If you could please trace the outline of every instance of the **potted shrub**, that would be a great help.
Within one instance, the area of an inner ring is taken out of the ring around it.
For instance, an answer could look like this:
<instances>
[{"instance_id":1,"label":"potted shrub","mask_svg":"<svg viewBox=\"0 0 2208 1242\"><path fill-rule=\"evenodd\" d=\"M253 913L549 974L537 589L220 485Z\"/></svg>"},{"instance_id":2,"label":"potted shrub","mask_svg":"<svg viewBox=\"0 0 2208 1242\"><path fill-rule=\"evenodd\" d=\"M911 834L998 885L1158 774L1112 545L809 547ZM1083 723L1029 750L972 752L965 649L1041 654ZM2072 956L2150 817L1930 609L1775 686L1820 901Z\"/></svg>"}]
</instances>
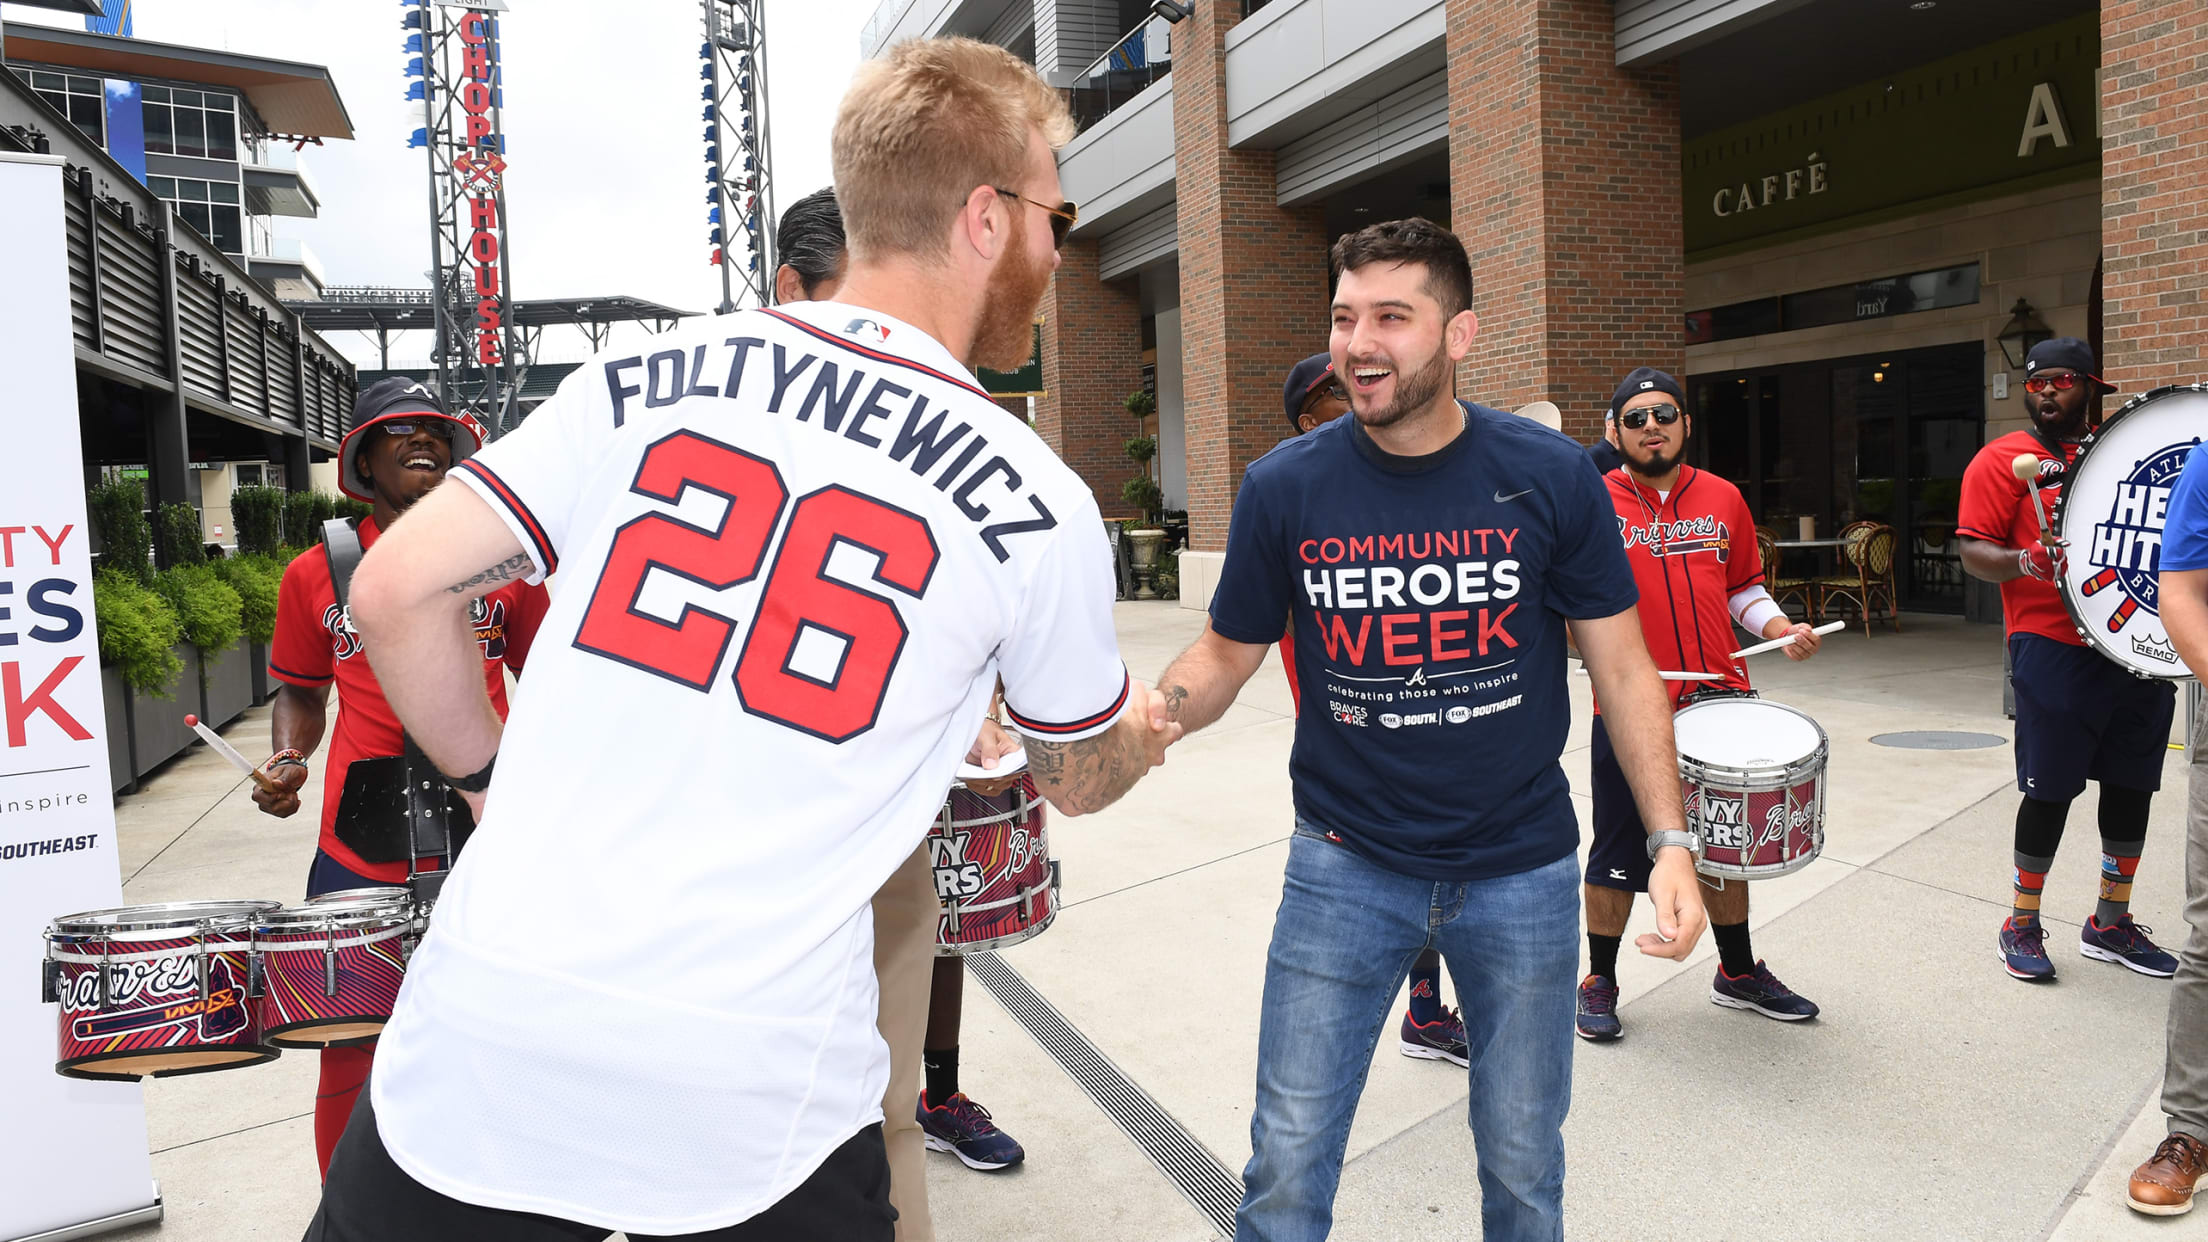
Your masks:
<instances>
[{"instance_id":1,"label":"potted shrub","mask_svg":"<svg viewBox=\"0 0 2208 1242\"><path fill-rule=\"evenodd\" d=\"M1163 503L1163 493L1151 466L1157 450L1156 436L1148 434L1147 421L1156 411L1155 396L1139 389L1122 400L1127 411L1135 420L1137 434L1123 443L1124 452L1139 470L1122 485L1122 500L1140 513L1141 521L1127 529L1137 583L1136 599L1154 599L1160 597L1154 586L1156 558L1166 532L1155 524Z\"/></svg>"},{"instance_id":2,"label":"potted shrub","mask_svg":"<svg viewBox=\"0 0 2208 1242\"><path fill-rule=\"evenodd\" d=\"M267 666L273 632L277 593L288 557L281 557L282 529L286 494L279 488L255 486L236 489L232 496L233 523L237 533L238 555L217 563L218 574L242 597L253 703L266 702L272 692Z\"/></svg>"},{"instance_id":3,"label":"potted shrub","mask_svg":"<svg viewBox=\"0 0 2208 1242\"><path fill-rule=\"evenodd\" d=\"M235 718L249 704L251 689L249 654L243 646L243 603L238 593L223 581L206 561L197 514L186 504L168 504L157 510L155 526L157 548L167 566L155 574L155 589L177 612L190 653L181 656L196 665L198 687L196 712L214 728ZM193 735L186 731L180 735L179 751L190 744Z\"/></svg>"},{"instance_id":4,"label":"potted shrub","mask_svg":"<svg viewBox=\"0 0 2208 1242\"><path fill-rule=\"evenodd\" d=\"M176 734L190 735L180 721L184 709L169 701L185 665L181 623L175 611L162 597L119 567L110 566L94 573L94 602L108 711L110 759L117 789L123 788L183 747ZM140 732L158 730L162 719L174 716L168 749L152 738L142 747Z\"/></svg>"}]
</instances>

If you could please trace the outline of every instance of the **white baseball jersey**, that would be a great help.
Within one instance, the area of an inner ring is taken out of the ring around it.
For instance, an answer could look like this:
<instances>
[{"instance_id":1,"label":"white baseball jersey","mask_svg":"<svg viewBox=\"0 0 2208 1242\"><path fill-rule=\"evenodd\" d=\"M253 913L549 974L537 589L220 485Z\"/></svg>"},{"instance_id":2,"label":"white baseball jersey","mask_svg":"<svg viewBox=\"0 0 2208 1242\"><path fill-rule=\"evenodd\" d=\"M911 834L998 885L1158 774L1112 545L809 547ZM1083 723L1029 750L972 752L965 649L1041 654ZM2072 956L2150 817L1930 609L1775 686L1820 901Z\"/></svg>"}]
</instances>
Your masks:
<instances>
[{"instance_id":1,"label":"white baseball jersey","mask_svg":"<svg viewBox=\"0 0 2208 1242\"><path fill-rule=\"evenodd\" d=\"M372 1088L381 1135L397 1163L422 1183L463 1201L663 1236L722 1228L756 1215L799 1186L836 1147L879 1118L889 1059L877 1032L870 899L928 830L1002 674L1013 719L1026 732L1071 741L1109 728L1129 694L1112 627L1110 551L1090 492L1020 419L997 407L943 347L916 329L861 307L816 303L701 320L636 352L594 358L519 428L452 472L496 510L539 566L562 577L513 705L483 821L442 897L380 1046Z\"/></svg>"}]
</instances>

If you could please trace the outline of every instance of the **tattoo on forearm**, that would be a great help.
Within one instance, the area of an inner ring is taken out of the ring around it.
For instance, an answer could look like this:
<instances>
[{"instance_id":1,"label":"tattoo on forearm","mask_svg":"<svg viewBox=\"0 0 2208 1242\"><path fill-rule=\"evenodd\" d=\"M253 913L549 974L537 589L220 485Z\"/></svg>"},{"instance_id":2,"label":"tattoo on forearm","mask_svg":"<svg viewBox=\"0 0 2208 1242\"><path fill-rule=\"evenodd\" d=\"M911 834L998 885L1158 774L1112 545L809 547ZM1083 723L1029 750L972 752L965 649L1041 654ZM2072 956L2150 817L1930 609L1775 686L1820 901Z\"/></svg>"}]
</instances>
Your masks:
<instances>
[{"instance_id":1,"label":"tattoo on forearm","mask_svg":"<svg viewBox=\"0 0 2208 1242\"><path fill-rule=\"evenodd\" d=\"M1025 741L1030 772L1040 784L1057 790L1052 800L1073 813L1093 812L1111 804L1129 790L1147 767L1142 756L1129 753L1140 748L1140 742L1130 739L1124 730L1116 727L1103 734L1074 743L1045 742L1031 737Z\"/></svg>"},{"instance_id":2,"label":"tattoo on forearm","mask_svg":"<svg viewBox=\"0 0 2208 1242\"><path fill-rule=\"evenodd\" d=\"M1181 717L1182 708L1189 696L1189 692L1185 686L1178 684L1170 684L1162 687L1160 691L1165 700L1168 719L1178 721Z\"/></svg>"},{"instance_id":3,"label":"tattoo on forearm","mask_svg":"<svg viewBox=\"0 0 2208 1242\"><path fill-rule=\"evenodd\" d=\"M483 585L527 577L534 568L533 559L523 551L487 569L464 581L450 586L447 591L454 594L466 594Z\"/></svg>"}]
</instances>

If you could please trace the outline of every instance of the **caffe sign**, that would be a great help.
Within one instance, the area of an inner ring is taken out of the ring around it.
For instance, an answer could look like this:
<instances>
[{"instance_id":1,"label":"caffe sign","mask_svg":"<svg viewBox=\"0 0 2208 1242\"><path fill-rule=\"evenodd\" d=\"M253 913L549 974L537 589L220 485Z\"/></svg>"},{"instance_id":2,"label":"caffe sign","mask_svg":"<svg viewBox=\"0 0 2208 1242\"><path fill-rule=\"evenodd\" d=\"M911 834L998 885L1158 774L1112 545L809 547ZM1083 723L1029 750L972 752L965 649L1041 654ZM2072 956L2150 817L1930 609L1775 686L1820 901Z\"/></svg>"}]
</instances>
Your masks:
<instances>
[{"instance_id":1,"label":"caffe sign","mask_svg":"<svg viewBox=\"0 0 2208 1242\"><path fill-rule=\"evenodd\" d=\"M1776 203L1793 201L1799 197L1820 195L1829 189L1829 166L1813 151L1797 166L1741 183L1738 187L1720 186L1711 197L1711 211L1719 217L1771 207Z\"/></svg>"},{"instance_id":2,"label":"caffe sign","mask_svg":"<svg viewBox=\"0 0 2208 1242\"><path fill-rule=\"evenodd\" d=\"M1969 200L2018 192L2055 181L2098 175L2101 147L2094 116L2098 90L2098 13L2087 14L1830 95L1683 144L1684 239L1689 256L1750 242L1860 224Z\"/></svg>"}]
</instances>

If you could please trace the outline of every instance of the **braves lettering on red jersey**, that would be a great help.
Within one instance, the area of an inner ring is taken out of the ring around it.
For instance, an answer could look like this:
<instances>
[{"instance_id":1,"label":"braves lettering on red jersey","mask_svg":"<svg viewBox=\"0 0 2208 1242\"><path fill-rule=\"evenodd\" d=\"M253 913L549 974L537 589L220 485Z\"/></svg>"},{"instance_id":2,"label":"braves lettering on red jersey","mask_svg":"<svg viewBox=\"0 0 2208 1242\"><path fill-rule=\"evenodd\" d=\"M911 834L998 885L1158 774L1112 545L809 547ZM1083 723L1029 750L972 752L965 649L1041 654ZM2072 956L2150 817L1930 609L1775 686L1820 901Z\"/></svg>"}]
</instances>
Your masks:
<instances>
[{"instance_id":1,"label":"braves lettering on red jersey","mask_svg":"<svg viewBox=\"0 0 2208 1242\"><path fill-rule=\"evenodd\" d=\"M1000 674L1013 720L1024 733L1074 741L1111 727L1130 693L1112 626L1112 560L1096 505L1076 474L924 332L868 309L811 303L719 317L588 363L521 426L454 470L544 571L562 578L501 748L483 819L418 951L371 1080L380 1131L395 1160L419 1181L461 1200L672 1236L731 1226L780 1199L879 1114L889 1061L876 1029L870 898L923 839L984 716ZM727 1049L706 1073L679 1048Z\"/></svg>"},{"instance_id":2,"label":"braves lettering on red jersey","mask_svg":"<svg viewBox=\"0 0 2208 1242\"><path fill-rule=\"evenodd\" d=\"M1661 670L1717 673L1722 684L1745 692L1751 687L1744 663L1729 657L1739 646L1729 603L1731 595L1763 583L1765 574L1747 502L1730 480L1684 465L1669 496L1662 496L1624 466L1605 475L1621 544L1632 567L1639 594L1638 614L1650 654ZM1674 703L1705 683L1668 682Z\"/></svg>"},{"instance_id":3,"label":"braves lettering on red jersey","mask_svg":"<svg viewBox=\"0 0 2208 1242\"><path fill-rule=\"evenodd\" d=\"M2053 455L2038 437L2024 430L1995 437L1974 456L1963 476L1957 534L2005 548L2020 549L2038 541L2041 527L2026 484L2014 475L2011 464L2017 455L2029 452L2040 459L2038 492L2051 519L2070 466L2076 461L2077 445L2060 444L2061 456ZM2054 584L2025 576L2001 583L2005 634L2031 633L2075 646L2085 646Z\"/></svg>"},{"instance_id":4,"label":"braves lettering on red jersey","mask_svg":"<svg viewBox=\"0 0 2208 1242\"><path fill-rule=\"evenodd\" d=\"M335 684L340 710L326 752L319 847L351 871L382 881L404 881L406 864L369 864L337 839L333 829L347 768L356 759L395 756L403 751L402 731L361 648L359 637L337 602L326 550L319 547L303 552L287 566L280 589L277 622L270 652L270 673L281 681L310 690ZM471 618L483 657L485 684L501 717L507 712L505 668L521 671L548 603L543 587L512 583L475 602ZM381 533L373 517L363 519L358 530L364 547L373 545Z\"/></svg>"}]
</instances>

